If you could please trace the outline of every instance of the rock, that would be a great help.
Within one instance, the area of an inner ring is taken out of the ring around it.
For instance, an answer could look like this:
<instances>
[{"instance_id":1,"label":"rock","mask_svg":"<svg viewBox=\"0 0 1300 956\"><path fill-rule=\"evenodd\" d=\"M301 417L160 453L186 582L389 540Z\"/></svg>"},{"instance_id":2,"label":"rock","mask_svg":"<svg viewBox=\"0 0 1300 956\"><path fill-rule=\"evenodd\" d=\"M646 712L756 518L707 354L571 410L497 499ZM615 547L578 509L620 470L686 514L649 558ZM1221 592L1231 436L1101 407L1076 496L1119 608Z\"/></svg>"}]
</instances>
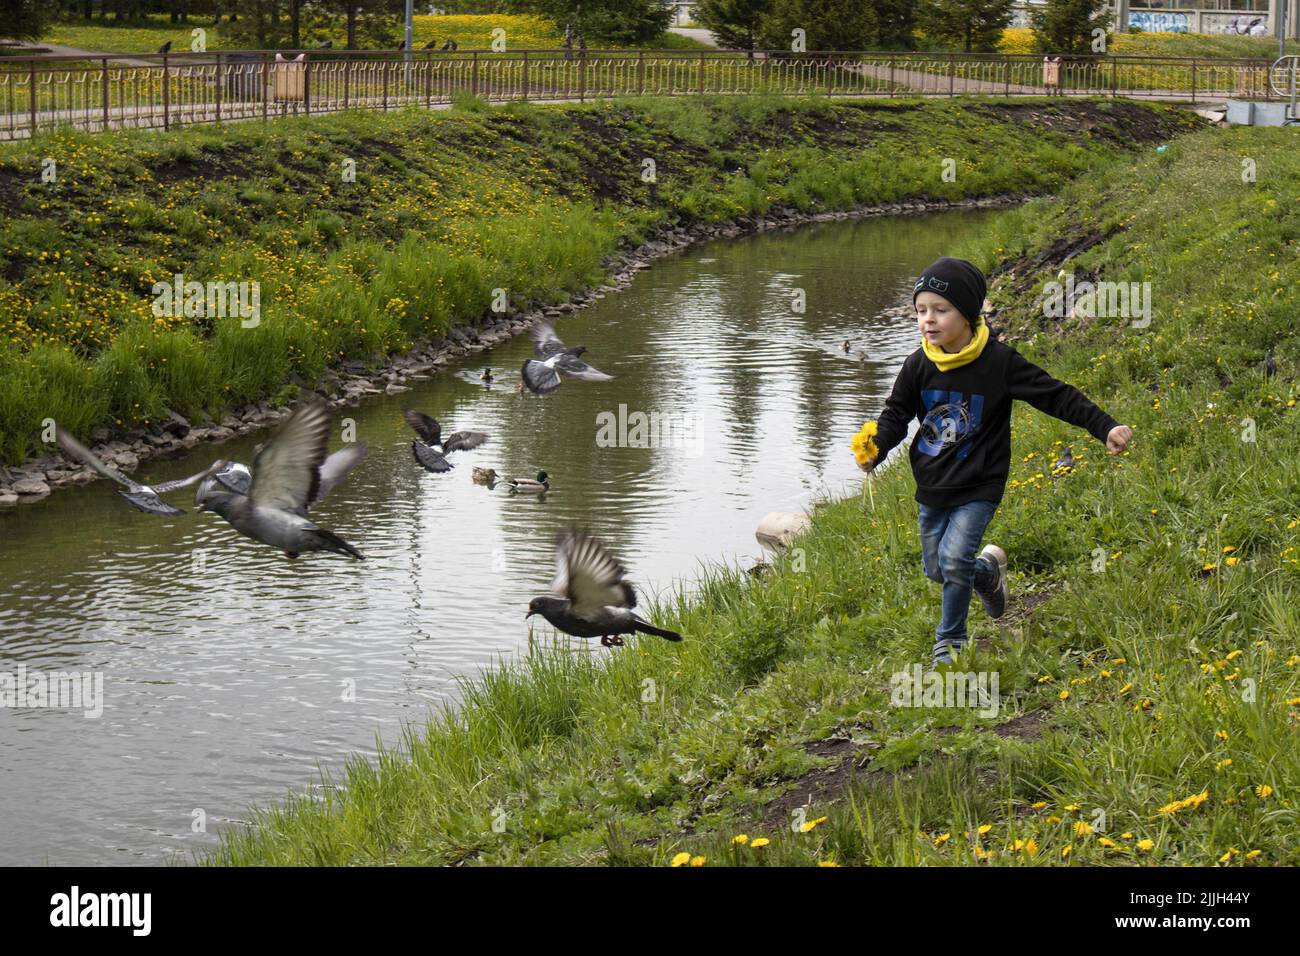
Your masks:
<instances>
[{"instance_id":1,"label":"rock","mask_svg":"<svg viewBox=\"0 0 1300 956\"><path fill-rule=\"evenodd\" d=\"M18 496L11 492L0 492L0 508L12 507L17 505L19 501Z\"/></svg>"},{"instance_id":2,"label":"rock","mask_svg":"<svg viewBox=\"0 0 1300 956\"><path fill-rule=\"evenodd\" d=\"M113 457L120 471L129 472L133 471L139 467L139 458L135 453L128 451L126 452L121 452Z\"/></svg>"},{"instance_id":3,"label":"rock","mask_svg":"<svg viewBox=\"0 0 1300 956\"><path fill-rule=\"evenodd\" d=\"M189 431L191 426L188 420L173 410L168 410L168 417L166 421L161 423L164 432L175 435L178 437L184 437Z\"/></svg>"},{"instance_id":4,"label":"rock","mask_svg":"<svg viewBox=\"0 0 1300 956\"><path fill-rule=\"evenodd\" d=\"M761 520L756 531L756 537L760 543L773 548L787 548L791 541L810 526L811 520L808 515L802 512L771 512Z\"/></svg>"},{"instance_id":5,"label":"rock","mask_svg":"<svg viewBox=\"0 0 1300 956\"><path fill-rule=\"evenodd\" d=\"M388 395L396 395L401 393L410 391L410 387L390 383L385 390Z\"/></svg>"},{"instance_id":6,"label":"rock","mask_svg":"<svg viewBox=\"0 0 1300 956\"><path fill-rule=\"evenodd\" d=\"M242 422L240 419L232 415L225 416L220 423L220 427L232 431L232 432L239 427Z\"/></svg>"},{"instance_id":7,"label":"rock","mask_svg":"<svg viewBox=\"0 0 1300 956\"><path fill-rule=\"evenodd\" d=\"M50 487L45 481L28 478L24 478L13 483L12 492L19 496L44 496L50 493Z\"/></svg>"},{"instance_id":8,"label":"rock","mask_svg":"<svg viewBox=\"0 0 1300 956\"><path fill-rule=\"evenodd\" d=\"M14 469L14 480L11 484L14 490L17 491L17 483L23 480L32 481L40 483L44 482L46 478L45 472L34 469L20 469Z\"/></svg>"},{"instance_id":9,"label":"rock","mask_svg":"<svg viewBox=\"0 0 1300 956\"><path fill-rule=\"evenodd\" d=\"M93 429L90 434L91 440L97 443L102 443L107 442L110 437L110 432L108 428L101 426Z\"/></svg>"},{"instance_id":10,"label":"rock","mask_svg":"<svg viewBox=\"0 0 1300 956\"><path fill-rule=\"evenodd\" d=\"M222 442L227 441L235 436L235 432L224 424L212 429L207 436L207 440L215 442Z\"/></svg>"}]
</instances>

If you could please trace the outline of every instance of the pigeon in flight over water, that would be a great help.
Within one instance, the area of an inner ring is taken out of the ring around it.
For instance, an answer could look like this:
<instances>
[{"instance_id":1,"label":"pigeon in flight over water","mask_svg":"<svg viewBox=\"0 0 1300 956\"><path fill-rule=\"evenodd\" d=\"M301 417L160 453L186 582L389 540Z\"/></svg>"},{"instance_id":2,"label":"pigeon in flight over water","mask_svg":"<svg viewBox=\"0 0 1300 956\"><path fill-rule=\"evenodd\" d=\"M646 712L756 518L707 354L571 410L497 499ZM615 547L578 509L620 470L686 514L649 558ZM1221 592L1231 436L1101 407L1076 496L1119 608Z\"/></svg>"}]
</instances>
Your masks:
<instances>
[{"instance_id":1,"label":"pigeon in flight over water","mask_svg":"<svg viewBox=\"0 0 1300 956\"><path fill-rule=\"evenodd\" d=\"M61 428L56 425L56 441L65 454L124 486L127 490L117 492L134 507L143 512L159 516L169 517L182 515L186 512L163 501L160 495L209 478L216 471L215 467L184 478L152 485L140 484L115 469L109 467L88 449Z\"/></svg>"},{"instance_id":2,"label":"pigeon in flight over water","mask_svg":"<svg viewBox=\"0 0 1300 956\"><path fill-rule=\"evenodd\" d=\"M633 587L626 579L626 570L609 552L600 540L584 531L570 530L559 535L556 547L557 572L551 588L552 595L532 598L525 618L540 614L561 632L582 638L600 637L603 646L623 646L622 634L644 633L659 636L671 641L682 641L682 636L676 632L658 628L633 613L637 598Z\"/></svg>"},{"instance_id":3,"label":"pigeon in flight over water","mask_svg":"<svg viewBox=\"0 0 1300 956\"><path fill-rule=\"evenodd\" d=\"M412 409L407 409L404 414L405 420L421 438L412 442L412 448L415 459L428 471L438 473L449 471L453 466L444 457L454 451L477 448L488 439L487 432L461 431L450 434L445 440L441 436L441 426L436 419Z\"/></svg>"},{"instance_id":4,"label":"pigeon in flight over water","mask_svg":"<svg viewBox=\"0 0 1300 956\"><path fill-rule=\"evenodd\" d=\"M361 559L365 556L337 535L317 526L306 517L307 512L365 456L366 449L362 443L328 457L335 463L327 470L327 446L330 428L330 415L327 403L317 400L296 410L261 448L254 459L247 494L218 490L210 482L200 486L195 499L197 510L218 513L240 533L285 552L290 559L309 551L328 551Z\"/></svg>"},{"instance_id":5,"label":"pigeon in flight over water","mask_svg":"<svg viewBox=\"0 0 1300 956\"><path fill-rule=\"evenodd\" d=\"M610 381L613 376L603 373L581 360L580 356L587 350L585 346L566 347L556 334L552 325L544 321L537 321L532 330L536 353L541 360L526 359L522 367L522 379L529 389L542 395L556 390L561 385L561 375L591 381Z\"/></svg>"}]
</instances>

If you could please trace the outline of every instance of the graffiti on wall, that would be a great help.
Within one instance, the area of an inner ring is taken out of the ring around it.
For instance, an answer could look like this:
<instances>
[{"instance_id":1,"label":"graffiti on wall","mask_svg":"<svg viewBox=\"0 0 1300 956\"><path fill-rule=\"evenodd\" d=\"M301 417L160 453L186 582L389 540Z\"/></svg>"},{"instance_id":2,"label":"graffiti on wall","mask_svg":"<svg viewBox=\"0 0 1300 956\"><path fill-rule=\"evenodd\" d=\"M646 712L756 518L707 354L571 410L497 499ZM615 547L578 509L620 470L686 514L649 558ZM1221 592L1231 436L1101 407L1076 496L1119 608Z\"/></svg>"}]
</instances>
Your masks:
<instances>
[{"instance_id":1,"label":"graffiti on wall","mask_svg":"<svg viewBox=\"0 0 1300 956\"><path fill-rule=\"evenodd\" d=\"M1129 11L1129 26L1139 28L1145 32L1184 33L1189 29L1187 13L1178 12L1141 11Z\"/></svg>"},{"instance_id":2,"label":"graffiti on wall","mask_svg":"<svg viewBox=\"0 0 1300 956\"><path fill-rule=\"evenodd\" d=\"M1201 32L1209 34L1221 34L1263 36L1269 35L1267 16L1263 14L1225 14L1203 13L1201 17Z\"/></svg>"}]
</instances>

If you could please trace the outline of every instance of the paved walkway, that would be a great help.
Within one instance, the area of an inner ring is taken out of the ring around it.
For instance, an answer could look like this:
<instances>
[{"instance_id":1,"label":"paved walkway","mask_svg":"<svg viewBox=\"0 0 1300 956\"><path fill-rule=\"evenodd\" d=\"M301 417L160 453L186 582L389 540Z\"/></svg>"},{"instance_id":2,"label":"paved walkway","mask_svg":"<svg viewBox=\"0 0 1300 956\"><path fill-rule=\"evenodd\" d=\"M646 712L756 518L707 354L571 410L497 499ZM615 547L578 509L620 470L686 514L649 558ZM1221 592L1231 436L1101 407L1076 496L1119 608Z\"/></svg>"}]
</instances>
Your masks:
<instances>
[{"instance_id":1,"label":"paved walkway","mask_svg":"<svg viewBox=\"0 0 1300 956\"><path fill-rule=\"evenodd\" d=\"M114 57L113 63L119 65L146 66L157 66L159 62L130 58L121 58L116 54L100 51L93 51L57 44L42 42L12 41L6 41L5 46L11 48L18 48L31 51L32 55L46 54L60 56L73 56L86 59L99 58L107 56Z\"/></svg>"}]
</instances>

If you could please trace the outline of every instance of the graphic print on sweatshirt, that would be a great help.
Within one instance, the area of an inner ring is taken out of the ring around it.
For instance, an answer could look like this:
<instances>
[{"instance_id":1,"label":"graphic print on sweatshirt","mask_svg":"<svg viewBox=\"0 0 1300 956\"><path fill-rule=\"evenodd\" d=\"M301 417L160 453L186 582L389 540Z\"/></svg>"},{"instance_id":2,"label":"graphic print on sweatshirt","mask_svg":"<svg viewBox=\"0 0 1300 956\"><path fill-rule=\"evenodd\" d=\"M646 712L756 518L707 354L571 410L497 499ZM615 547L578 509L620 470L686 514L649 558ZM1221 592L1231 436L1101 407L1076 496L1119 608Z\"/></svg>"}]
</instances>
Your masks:
<instances>
[{"instance_id":1,"label":"graphic print on sweatshirt","mask_svg":"<svg viewBox=\"0 0 1300 956\"><path fill-rule=\"evenodd\" d=\"M981 421L984 402L984 395L972 394L967 401L962 392L939 389L923 389L921 395L926 412L917 435L915 445L921 453L931 456L937 456L947 448L960 445L955 460L963 460L970 454L972 444L969 440L978 430Z\"/></svg>"}]
</instances>

